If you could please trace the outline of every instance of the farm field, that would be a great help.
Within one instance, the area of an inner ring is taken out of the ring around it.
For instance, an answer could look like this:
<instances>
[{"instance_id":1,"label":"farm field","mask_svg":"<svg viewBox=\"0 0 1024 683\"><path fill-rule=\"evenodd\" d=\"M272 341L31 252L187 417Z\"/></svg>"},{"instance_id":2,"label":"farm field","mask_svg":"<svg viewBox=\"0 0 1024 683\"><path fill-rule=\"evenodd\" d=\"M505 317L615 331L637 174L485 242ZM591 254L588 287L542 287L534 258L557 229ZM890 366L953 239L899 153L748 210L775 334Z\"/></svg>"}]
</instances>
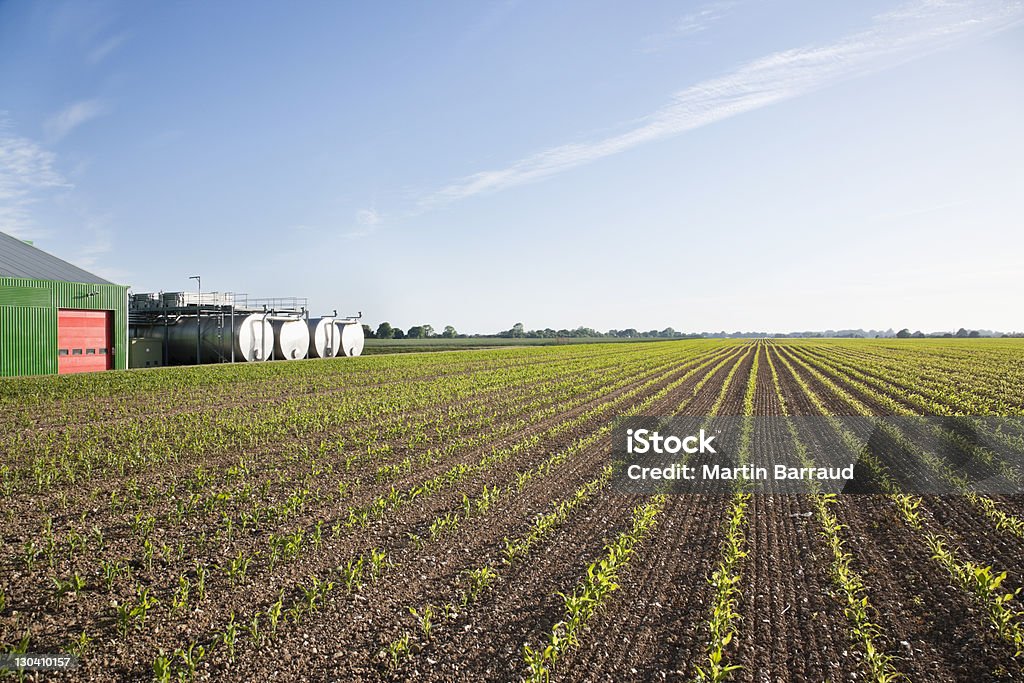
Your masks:
<instances>
[{"instance_id":1,"label":"farm field","mask_svg":"<svg viewBox=\"0 0 1024 683\"><path fill-rule=\"evenodd\" d=\"M629 416L776 416L796 466L807 452L799 416L1024 416L1024 340L799 340L697 340L532 347L186 368L11 380L0 383L0 520L5 551L0 558L0 644L6 652L74 653L81 665L67 674L25 674L27 680L438 680L479 680L989 681L1024 678L1024 496L983 495L919 496L897 484L910 437L893 428L858 461L881 494L759 495L738 488L728 495L625 495L614 490L609 455L613 429ZM937 478L959 486L945 458L953 451L1018 483L1024 474L937 427L934 436L952 448L917 454ZM1024 434L1011 428L994 436L1010 449L1024 452ZM828 448L851 449L842 421L835 420Z\"/></svg>"}]
</instances>

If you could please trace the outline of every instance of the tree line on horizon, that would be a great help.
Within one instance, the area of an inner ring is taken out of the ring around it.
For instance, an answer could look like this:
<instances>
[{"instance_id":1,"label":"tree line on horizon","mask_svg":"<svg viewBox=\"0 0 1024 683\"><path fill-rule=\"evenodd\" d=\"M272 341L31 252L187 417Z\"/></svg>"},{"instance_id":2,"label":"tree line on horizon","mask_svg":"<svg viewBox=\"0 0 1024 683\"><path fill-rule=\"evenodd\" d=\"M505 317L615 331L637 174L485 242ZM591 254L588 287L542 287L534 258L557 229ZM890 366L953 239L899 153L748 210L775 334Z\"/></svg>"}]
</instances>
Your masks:
<instances>
[{"instance_id":1,"label":"tree line on horizon","mask_svg":"<svg viewBox=\"0 0 1024 683\"><path fill-rule=\"evenodd\" d=\"M765 337L788 338L816 337L857 338L970 338L993 337L1023 337L1023 332L1004 333L990 330L970 330L960 327L956 332L942 331L925 333L919 330L912 332L907 327L895 332L892 328L885 330L875 330L853 329L786 332L749 331L684 333L669 327L662 330L640 331L634 328L612 329L605 332L582 326L572 329L556 329L549 328L525 330L523 323L516 323L510 329L492 334L459 334L454 326L447 324L439 334L430 324L415 325L405 330L384 321L375 329L366 324L362 325L365 337L371 339L418 339L439 338L443 339L486 338L523 338L538 339L583 338L685 339L700 338L752 338Z\"/></svg>"},{"instance_id":2,"label":"tree line on horizon","mask_svg":"<svg viewBox=\"0 0 1024 683\"><path fill-rule=\"evenodd\" d=\"M526 330L522 323L517 323L507 330L492 334L460 334L452 325L447 325L439 335L432 326L427 324L414 326L405 331L386 322L382 322L375 330L369 325L363 324L364 336L371 339L414 339L437 338L523 338L546 339L569 338L658 338L669 339L700 338L702 334L688 334L676 331L672 327L661 330L639 331L633 328L603 332L583 326L573 329L552 329Z\"/></svg>"}]
</instances>

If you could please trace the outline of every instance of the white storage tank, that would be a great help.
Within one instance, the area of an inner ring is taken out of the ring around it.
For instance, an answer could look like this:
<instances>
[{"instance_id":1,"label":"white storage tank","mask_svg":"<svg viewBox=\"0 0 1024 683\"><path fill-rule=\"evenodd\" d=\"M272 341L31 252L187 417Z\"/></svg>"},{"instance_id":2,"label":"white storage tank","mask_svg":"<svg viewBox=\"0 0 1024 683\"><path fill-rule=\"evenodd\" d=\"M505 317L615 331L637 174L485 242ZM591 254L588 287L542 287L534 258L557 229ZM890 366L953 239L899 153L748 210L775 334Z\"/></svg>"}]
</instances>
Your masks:
<instances>
[{"instance_id":1,"label":"white storage tank","mask_svg":"<svg viewBox=\"0 0 1024 683\"><path fill-rule=\"evenodd\" d=\"M308 348L308 354L310 358L329 358L338 355L342 342L341 331L333 318L309 319L308 324L309 339Z\"/></svg>"},{"instance_id":2,"label":"white storage tank","mask_svg":"<svg viewBox=\"0 0 1024 683\"><path fill-rule=\"evenodd\" d=\"M229 316L211 316L201 318L201 363L209 363L232 361L232 346L234 346L234 361L261 361L269 359L274 347L274 330L264 314L235 315L233 331ZM197 317L183 319L167 328L167 350L169 364L191 364L196 363ZM162 332L162 326L154 326L152 335L159 336Z\"/></svg>"},{"instance_id":3,"label":"white storage tank","mask_svg":"<svg viewBox=\"0 0 1024 683\"><path fill-rule=\"evenodd\" d=\"M365 337L362 325L356 321L339 321L341 324L341 353L345 356L353 357L361 355L364 345Z\"/></svg>"},{"instance_id":4,"label":"white storage tank","mask_svg":"<svg viewBox=\"0 0 1024 683\"><path fill-rule=\"evenodd\" d=\"M310 345L310 329L305 320L298 319L294 320L272 320L272 325L274 333L274 359L292 360L306 358Z\"/></svg>"}]
</instances>

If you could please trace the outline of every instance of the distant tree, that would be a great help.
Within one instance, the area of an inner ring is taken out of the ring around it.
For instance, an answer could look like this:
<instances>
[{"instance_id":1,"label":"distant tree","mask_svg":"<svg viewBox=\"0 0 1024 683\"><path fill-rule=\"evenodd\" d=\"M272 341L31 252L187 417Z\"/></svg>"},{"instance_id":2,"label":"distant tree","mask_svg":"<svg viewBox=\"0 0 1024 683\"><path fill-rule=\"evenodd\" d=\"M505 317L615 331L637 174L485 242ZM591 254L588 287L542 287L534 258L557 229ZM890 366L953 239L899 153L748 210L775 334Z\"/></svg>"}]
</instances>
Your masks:
<instances>
[{"instance_id":1,"label":"distant tree","mask_svg":"<svg viewBox=\"0 0 1024 683\"><path fill-rule=\"evenodd\" d=\"M911 333L908 328L904 328L895 334L897 338L911 338Z\"/></svg>"},{"instance_id":2,"label":"distant tree","mask_svg":"<svg viewBox=\"0 0 1024 683\"><path fill-rule=\"evenodd\" d=\"M979 331L977 330L973 330L969 332L969 338L979 338L981 335Z\"/></svg>"},{"instance_id":3,"label":"distant tree","mask_svg":"<svg viewBox=\"0 0 1024 683\"><path fill-rule=\"evenodd\" d=\"M968 332L965 328L961 328L956 332L955 336L959 338L965 338L969 336Z\"/></svg>"},{"instance_id":4,"label":"distant tree","mask_svg":"<svg viewBox=\"0 0 1024 683\"><path fill-rule=\"evenodd\" d=\"M523 323L517 321L513 326L509 332L509 336L513 338L519 338L524 336L524 328Z\"/></svg>"},{"instance_id":5,"label":"distant tree","mask_svg":"<svg viewBox=\"0 0 1024 683\"><path fill-rule=\"evenodd\" d=\"M420 339L425 337L424 330L422 326L414 326L410 327L405 336L411 339Z\"/></svg>"},{"instance_id":6,"label":"distant tree","mask_svg":"<svg viewBox=\"0 0 1024 683\"><path fill-rule=\"evenodd\" d=\"M402 339L406 337L406 336L402 329L397 327L393 329L393 333L391 338L396 339Z\"/></svg>"},{"instance_id":7,"label":"distant tree","mask_svg":"<svg viewBox=\"0 0 1024 683\"><path fill-rule=\"evenodd\" d=\"M948 332L941 334L942 339L943 338L952 338L954 335Z\"/></svg>"},{"instance_id":8,"label":"distant tree","mask_svg":"<svg viewBox=\"0 0 1024 683\"><path fill-rule=\"evenodd\" d=\"M429 338L435 336L435 332L432 326L427 324L422 325L424 338Z\"/></svg>"},{"instance_id":9,"label":"distant tree","mask_svg":"<svg viewBox=\"0 0 1024 683\"><path fill-rule=\"evenodd\" d=\"M915 332L912 334L913 338L925 338L925 334L921 331L919 330Z\"/></svg>"},{"instance_id":10,"label":"distant tree","mask_svg":"<svg viewBox=\"0 0 1024 683\"><path fill-rule=\"evenodd\" d=\"M378 327L376 333L376 338L381 339L388 339L395 338L394 333L394 328L387 322L382 322Z\"/></svg>"},{"instance_id":11,"label":"distant tree","mask_svg":"<svg viewBox=\"0 0 1024 683\"><path fill-rule=\"evenodd\" d=\"M457 337L457 332L455 328L451 325L446 325L440 337L451 339Z\"/></svg>"},{"instance_id":12,"label":"distant tree","mask_svg":"<svg viewBox=\"0 0 1024 683\"><path fill-rule=\"evenodd\" d=\"M375 338L375 334L371 327L366 324L362 324L362 328L363 332L365 338Z\"/></svg>"}]
</instances>

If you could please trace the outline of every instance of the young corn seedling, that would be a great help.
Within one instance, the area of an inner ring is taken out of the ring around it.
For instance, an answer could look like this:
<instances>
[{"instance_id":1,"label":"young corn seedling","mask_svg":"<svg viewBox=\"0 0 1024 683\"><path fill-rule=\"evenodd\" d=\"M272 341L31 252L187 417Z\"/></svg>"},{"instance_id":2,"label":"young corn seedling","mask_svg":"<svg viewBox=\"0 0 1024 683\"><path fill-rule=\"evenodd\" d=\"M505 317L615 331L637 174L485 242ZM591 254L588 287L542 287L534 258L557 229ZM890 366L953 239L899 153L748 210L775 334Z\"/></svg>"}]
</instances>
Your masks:
<instances>
[{"instance_id":1,"label":"young corn seedling","mask_svg":"<svg viewBox=\"0 0 1024 683\"><path fill-rule=\"evenodd\" d=\"M311 575L311 586L299 585L305 601L305 607L307 611L314 612L318 609L318 604L323 602L326 598L327 594L332 590L334 586L333 582L322 580L314 575Z\"/></svg>"},{"instance_id":2,"label":"young corn seedling","mask_svg":"<svg viewBox=\"0 0 1024 683\"><path fill-rule=\"evenodd\" d=\"M345 525L350 528L365 528L368 524L368 513L364 510L359 509L350 506L348 509L348 517Z\"/></svg>"},{"instance_id":3,"label":"young corn seedling","mask_svg":"<svg viewBox=\"0 0 1024 683\"><path fill-rule=\"evenodd\" d=\"M160 603L155 597L150 595L150 591L148 587L140 587L137 591L136 612L142 625L144 625L147 613Z\"/></svg>"},{"instance_id":4,"label":"young corn seedling","mask_svg":"<svg viewBox=\"0 0 1024 683\"><path fill-rule=\"evenodd\" d=\"M119 632L122 637L126 636L131 624L131 606L127 603L126 603L116 605L116 620Z\"/></svg>"},{"instance_id":5,"label":"young corn seedling","mask_svg":"<svg viewBox=\"0 0 1024 683\"><path fill-rule=\"evenodd\" d=\"M141 512L136 514L130 523L133 533L138 536L142 536L144 539L148 539L154 530L156 521L155 517L151 516L144 517Z\"/></svg>"},{"instance_id":6,"label":"young corn seedling","mask_svg":"<svg viewBox=\"0 0 1024 683\"><path fill-rule=\"evenodd\" d=\"M403 636L389 643L383 651L389 659L391 669L397 669L401 660L409 655L411 651L410 644L410 634L406 632Z\"/></svg>"},{"instance_id":7,"label":"young corn seedling","mask_svg":"<svg viewBox=\"0 0 1024 683\"><path fill-rule=\"evenodd\" d=\"M424 545L424 540L420 536L416 534L411 532L407 532L406 535L412 547L417 550L421 549Z\"/></svg>"},{"instance_id":8,"label":"young corn seedling","mask_svg":"<svg viewBox=\"0 0 1024 683\"><path fill-rule=\"evenodd\" d=\"M245 557L243 551L240 550L237 556L229 561L226 571L230 582L232 586L239 585L245 581L251 558Z\"/></svg>"},{"instance_id":9,"label":"young corn seedling","mask_svg":"<svg viewBox=\"0 0 1024 683\"><path fill-rule=\"evenodd\" d=\"M229 655L229 661L233 663L235 660L235 649L238 637L238 626L235 618L235 614L232 610L229 621L221 637L221 642L227 647Z\"/></svg>"},{"instance_id":10,"label":"young corn seedling","mask_svg":"<svg viewBox=\"0 0 1024 683\"><path fill-rule=\"evenodd\" d=\"M178 586L173 596L171 614L188 609L189 597L191 589L191 583L187 577L183 576L179 576L178 582Z\"/></svg>"},{"instance_id":11,"label":"young corn seedling","mask_svg":"<svg viewBox=\"0 0 1024 683\"><path fill-rule=\"evenodd\" d=\"M260 624L260 614L256 613L247 627L247 629L249 640L258 645L262 645L264 637Z\"/></svg>"},{"instance_id":12,"label":"young corn seedling","mask_svg":"<svg viewBox=\"0 0 1024 683\"><path fill-rule=\"evenodd\" d=\"M266 612L270 626L270 631L271 635L275 635L282 616L284 599L284 589L282 589L276 601L269 606Z\"/></svg>"},{"instance_id":13,"label":"young corn seedling","mask_svg":"<svg viewBox=\"0 0 1024 683\"><path fill-rule=\"evenodd\" d=\"M197 560L195 564L197 601L201 603L205 598L206 591L205 587L206 579L209 573L209 570L205 564L200 562Z\"/></svg>"},{"instance_id":14,"label":"young corn seedling","mask_svg":"<svg viewBox=\"0 0 1024 683\"><path fill-rule=\"evenodd\" d=\"M76 553L81 553L85 551L87 546L87 537L71 529L67 534L67 540L69 555L69 560L73 560Z\"/></svg>"},{"instance_id":15,"label":"young corn seedling","mask_svg":"<svg viewBox=\"0 0 1024 683\"><path fill-rule=\"evenodd\" d=\"M532 683L550 683L550 670L546 664L555 658L554 650L555 646L551 645L541 648L533 649L528 644L524 644L523 649L523 657L528 669L529 673L526 679Z\"/></svg>"},{"instance_id":16,"label":"young corn seedling","mask_svg":"<svg viewBox=\"0 0 1024 683\"><path fill-rule=\"evenodd\" d=\"M89 650L93 639L88 635L87 631L83 630L72 642L69 647L69 651L76 656L81 657Z\"/></svg>"},{"instance_id":17,"label":"young corn seedling","mask_svg":"<svg viewBox=\"0 0 1024 683\"><path fill-rule=\"evenodd\" d=\"M33 539L25 543L22 547L22 560L25 567L29 572L33 570L40 551Z\"/></svg>"},{"instance_id":18,"label":"young corn seedling","mask_svg":"<svg viewBox=\"0 0 1024 683\"><path fill-rule=\"evenodd\" d=\"M162 543L159 550L161 559L164 565L168 565L172 562L173 549L170 545L166 543Z\"/></svg>"},{"instance_id":19,"label":"young corn seedling","mask_svg":"<svg viewBox=\"0 0 1024 683\"><path fill-rule=\"evenodd\" d=\"M152 665L154 681L158 683L170 683L172 671L172 660L161 649L161 654L156 657Z\"/></svg>"},{"instance_id":20,"label":"young corn seedling","mask_svg":"<svg viewBox=\"0 0 1024 683\"><path fill-rule=\"evenodd\" d=\"M100 559L101 574L103 578L105 587L108 592L112 590L114 581L120 574L120 567L118 561L109 561Z\"/></svg>"},{"instance_id":21,"label":"young corn seedling","mask_svg":"<svg viewBox=\"0 0 1024 683\"><path fill-rule=\"evenodd\" d=\"M44 522L43 526L42 535L44 543L43 547L43 551L51 568L55 566L57 542L52 527L52 518L48 517Z\"/></svg>"},{"instance_id":22,"label":"young corn seedling","mask_svg":"<svg viewBox=\"0 0 1024 683\"><path fill-rule=\"evenodd\" d=\"M350 592L361 589L362 585L362 580L364 560L362 555L357 558L348 560L345 567L340 569L347 591Z\"/></svg>"},{"instance_id":23,"label":"young corn seedling","mask_svg":"<svg viewBox=\"0 0 1024 683\"><path fill-rule=\"evenodd\" d=\"M122 637L126 636L129 627L136 622L140 627L144 625L148 612L158 605L159 601L151 595L148 587L138 587L134 603L125 603L117 606L117 620Z\"/></svg>"},{"instance_id":24,"label":"young corn seedling","mask_svg":"<svg viewBox=\"0 0 1024 683\"><path fill-rule=\"evenodd\" d=\"M417 621L425 639L429 640L431 635L432 627L433 608L430 604L424 607L422 614L413 607L408 608L410 613Z\"/></svg>"},{"instance_id":25,"label":"young corn seedling","mask_svg":"<svg viewBox=\"0 0 1024 683\"><path fill-rule=\"evenodd\" d=\"M179 648L174 651L177 658L181 659L186 668L187 676L187 680L194 680L199 663L206 656L206 648L194 641L185 649Z\"/></svg>"},{"instance_id":26,"label":"young corn seedling","mask_svg":"<svg viewBox=\"0 0 1024 683\"><path fill-rule=\"evenodd\" d=\"M146 566L148 571L152 571L155 547L151 540L147 538L143 544L143 550Z\"/></svg>"},{"instance_id":27,"label":"young corn seedling","mask_svg":"<svg viewBox=\"0 0 1024 683\"><path fill-rule=\"evenodd\" d=\"M371 550L370 561L370 574L371 580L375 583L381 577L383 573L391 564L387 557L385 550L375 548Z\"/></svg>"},{"instance_id":28,"label":"young corn seedling","mask_svg":"<svg viewBox=\"0 0 1024 683\"><path fill-rule=\"evenodd\" d=\"M467 602L472 602L476 600L480 593L491 585L497 577L497 571L489 567L485 566L474 570L467 570L465 573L469 580L469 586L465 596Z\"/></svg>"},{"instance_id":29,"label":"young corn seedling","mask_svg":"<svg viewBox=\"0 0 1024 683\"><path fill-rule=\"evenodd\" d=\"M271 544L269 563L272 572L275 568L277 563L281 558L281 545L275 542L275 535L271 534L270 540Z\"/></svg>"}]
</instances>

